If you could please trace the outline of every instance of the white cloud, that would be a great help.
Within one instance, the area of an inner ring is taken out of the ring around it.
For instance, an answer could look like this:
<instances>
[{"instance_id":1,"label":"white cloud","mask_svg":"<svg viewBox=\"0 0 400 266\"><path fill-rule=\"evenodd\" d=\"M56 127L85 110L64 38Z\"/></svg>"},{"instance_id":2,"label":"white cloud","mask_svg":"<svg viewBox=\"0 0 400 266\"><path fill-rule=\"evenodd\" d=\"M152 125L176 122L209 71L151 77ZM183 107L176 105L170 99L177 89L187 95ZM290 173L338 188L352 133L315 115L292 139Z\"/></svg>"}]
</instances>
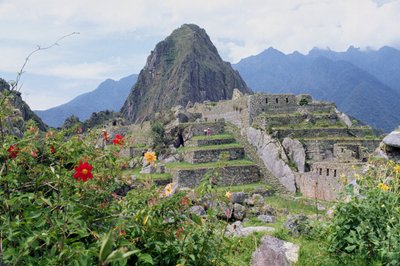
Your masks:
<instances>
[{"instance_id":1,"label":"white cloud","mask_svg":"<svg viewBox=\"0 0 400 266\"><path fill-rule=\"evenodd\" d=\"M398 27L398 17L400 13L400 0L223 0L163 0L117 0L113 1L93 0L45 0L37 1L15 0L0 1L0 72L8 72L15 71L27 53L38 44L45 45L51 43L60 36L77 30L82 34L63 41L60 47L56 47L37 56L30 62L28 70L37 73L80 80L87 78L92 79L118 78L140 70L148 53L154 46L157 40L163 39L174 29L184 23L196 23L207 31L226 61L236 62L245 57L256 54L271 46L289 54L295 50L306 53L314 47L327 48L342 51L350 46L379 48L385 45L400 47L400 27ZM111 58L120 58L119 63Z\"/></svg>"}]
</instances>

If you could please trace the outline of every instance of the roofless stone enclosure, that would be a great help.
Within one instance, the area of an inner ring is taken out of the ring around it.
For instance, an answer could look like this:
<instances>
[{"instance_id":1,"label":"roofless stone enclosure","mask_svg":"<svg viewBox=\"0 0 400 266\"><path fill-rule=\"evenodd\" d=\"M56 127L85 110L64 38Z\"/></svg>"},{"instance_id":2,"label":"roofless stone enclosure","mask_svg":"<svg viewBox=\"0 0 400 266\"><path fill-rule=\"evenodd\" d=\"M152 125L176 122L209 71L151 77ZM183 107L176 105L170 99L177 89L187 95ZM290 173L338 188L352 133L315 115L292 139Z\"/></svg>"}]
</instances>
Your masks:
<instances>
[{"instance_id":1,"label":"roofless stone enclosure","mask_svg":"<svg viewBox=\"0 0 400 266\"><path fill-rule=\"evenodd\" d=\"M235 89L232 100L214 102L196 103L185 111L202 117L197 120L199 124L203 123L228 124L235 131L241 132L238 136L244 144L246 154L254 154L257 158L257 164L261 169L265 169L262 174L265 181L276 185L276 180L289 192L298 191L309 197L325 200L335 200L344 185L339 176L346 176L348 181L354 179L354 175L361 173L369 155L377 148L381 140L374 135L371 127L354 125L347 115L337 110L334 103L313 100L310 95L274 94L259 93L252 95L244 95Z\"/></svg>"}]
</instances>

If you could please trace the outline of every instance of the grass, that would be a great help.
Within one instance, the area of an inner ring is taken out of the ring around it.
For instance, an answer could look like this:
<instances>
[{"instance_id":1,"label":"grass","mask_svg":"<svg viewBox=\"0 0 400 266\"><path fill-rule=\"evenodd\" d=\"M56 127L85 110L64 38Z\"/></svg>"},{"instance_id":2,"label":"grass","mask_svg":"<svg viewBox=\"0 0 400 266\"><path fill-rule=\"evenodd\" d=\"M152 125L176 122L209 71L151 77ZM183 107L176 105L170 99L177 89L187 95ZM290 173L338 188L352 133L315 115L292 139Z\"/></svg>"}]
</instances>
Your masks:
<instances>
[{"instance_id":1,"label":"grass","mask_svg":"<svg viewBox=\"0 0 400 266\"><path fill-rule=\"evenodd\" d=\"M219 168L227 166L242 166L255 165L255 163L249 160L230 160L232 161L214 162L198 164L193 164L185 162L179 162L169 163L165 165L167 169L176 170L189 170L193 169L214 168Z\"/></svg>"},{"instance_id":2,"label":"grass","mask_svg":"<svg viewBox=\"0 0 400 266\"><path fill-rule=\"evenodd\" d=\"M224 192L224 193L228 191L233 192L251 192L258 188L261 188L266 190L270 190L273 188L269 185L264 183L253 183L251 184L247 184L231 186L221 186L216 188L216 191L219 192Z\"/></svg>"},{"instance_id":3,"label":"grass","mask_svg":"<svg viewBox=\"0 0 400 266\"><path fill-rule=\"evenodd\" d=\"M230 139L234 137L230 134L215 134L217 135L205 136L204 135L196 136L192 137L191 140L211 140L226 139Z\"/></svg>"},{"instance_id":4,"label":"grass","mask_svg":"<svg viewBox=\"0 0 400 266\"><path fill-rule=\"evenodd\" d=\"M191 147L193 146L187 147L181 147L177 149L177 152L188 152L192 151L209 150L220 150L234 148L242 148L242 146L238 143L230 143L226 144L217 145L201 146L197 146Z\"/></svg>"},{"instance_id":5,"label":"grass","mask_svg":"<svg viewBox=\"0 0 400 266\"><path fill-rule=\"evenodd\" d=\"M301 139L306 141L310 140L330 140L335 141L339 140L350 141L357 141L374 140L380 140L382 139L376 136L374 138L368 137L348 137L317 137L303 138Z\"/></svg>"},{"instance_id":6,"label":"grass","mask_svg":"<svg viewBox=\"0 0 400 266\"><path fill-rule=\"evenodd\" d=\"M167 180L172 179L172 175L169 173L162 173L144 174L140 174L141 168L137 167L138 168L123 171L123 176L127 176L134 175L137 177L137 180L145 180L149 179L156 180Z\"/></svg>"}]
</instances>

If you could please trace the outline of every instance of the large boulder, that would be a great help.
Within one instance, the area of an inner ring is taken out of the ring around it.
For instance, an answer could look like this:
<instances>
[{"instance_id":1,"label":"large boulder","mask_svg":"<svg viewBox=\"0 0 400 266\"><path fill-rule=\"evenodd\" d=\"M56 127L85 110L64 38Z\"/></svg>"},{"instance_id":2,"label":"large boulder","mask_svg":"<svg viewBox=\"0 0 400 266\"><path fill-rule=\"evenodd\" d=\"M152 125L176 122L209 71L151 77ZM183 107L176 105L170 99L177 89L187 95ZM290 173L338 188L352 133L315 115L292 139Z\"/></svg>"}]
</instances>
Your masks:
<instances>
[{"instance_id":1,"label":"large boulder","mask_svg":"<svg viewBox=\"0 0 400 266\"><path fill-rule=\"evenodd\" d=\"M244 227L240 221L238 221L226 227L226 235L231 236L245 237L255 232L273 232L275 229L271 227L264 226Z\"/></svg>"},{"instance_id":2,"label":"large boulder","mask_svg":"<svg viewBox=\"0 0 400 266\"><path fill-rule=\"evenodd\" d=\"M250 127L246 129L246 134L248 142L256 149L258 155L263 162L266 167L279 181L289 192L296 192L295 181L295 175L286 162L288 161L284 151L278 141L273 138L266 133L258 129Z\"/></svg>"},{"instance_id":3,"label":"large boulder","mask_svg":"<svg viewBox=\"0 0 400 266\"><path fill-rule=\"evenodd\" d=\"M299 251L299 246L295 244L278 239L271 236L264 236L261 241L261 244L255 252L253 253L251 263L252 266L281 266L292 265L298 261Z\"/></svg>"},{"instance_id":4,"label":"large boulder","mask_svg":"<svg viewBox=\"0 0 400 266\"><path fill-rule=\"evenodd\" d=\"M300 141L287 137L283 140L282 144L290 160L295 163L299 173L304 173L305 163L305 156L306 158L305 150L303 146Z\"/></svg>"},{"instance_id":5,"label":"large boulder","mask_svg":"<svg viewBox=\"0 0 400 266\"><path fill-rule=\"evenodd\" d=\"M393 131L384 138L383 141L384 144L391 147L400 148L400 131Z\"/></svg>"}]
</instances>

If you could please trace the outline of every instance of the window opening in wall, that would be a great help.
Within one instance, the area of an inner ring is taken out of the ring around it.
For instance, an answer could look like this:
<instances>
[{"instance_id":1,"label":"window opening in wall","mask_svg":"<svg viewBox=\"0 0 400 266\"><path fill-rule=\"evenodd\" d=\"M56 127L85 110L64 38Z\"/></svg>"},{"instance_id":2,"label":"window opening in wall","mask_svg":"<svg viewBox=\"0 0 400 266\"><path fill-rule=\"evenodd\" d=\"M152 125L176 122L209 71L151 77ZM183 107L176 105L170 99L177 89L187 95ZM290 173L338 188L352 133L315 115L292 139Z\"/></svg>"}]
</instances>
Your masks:
<instances>
[{"instance_id":1,"label":"window opening in wall","mask_svg":"<svg viewBox=\"0 0 400 266\"><path fill-rule=\"evenodd\" d=\"M320 168L319 171L319 175L322 175L322 168Z\"/></svg>"},{"instance_id":2,"label":"window opening in wall","mask_svg":"<svg viewBox=\"0 0 400 266\"><path fill-rule=\"evenodd\" d=\"M276 103L278 103L278 98L276 98Z\"/></svg>"},{"instance_id":3,"label":"window opening in wall","mask_svg":"<svg viewBox=\"0 0 400 266\"><path fill-rule=\"evenodd\" d=\"M334 177L338 176L337 175L337 170L335 168L334 173Z\"/></svg>"},{"instance_id":4,"label":"window opening in wall","mask_svg":"<svg viewBox=\"0 0 400 266\"><path fill-rule=\"evenodd\" d=\"M266 103L268 103L268 98L266 98Z\"/></svg>"},{"instance_id":5,"label":"window opening in wall","mask_svg":"<svg viewBox=\"0 0 400 266\"><path fill-rule=\"evenodd\" d=\"M341 152L343 153L344 152L344 148L341 148Z\"/></svg>"},{"instance_id":6,"label":"window opening in wall","mask_svg":"<svg viewBox=\"0 0 400 266\"><path fill-rule=\"evenodd\" d=\"M289 101L287 97L286 99L286 103L290 102Z\"/></svg>"},{"instance_id":7,"label":"window opening in wall","mask_svg":"<svg viewBox=\"0 0 400 266\"><path fill-rule=\"evenodd\" d=\"M329 176L329 170L328 168L326 172L327 176Z\"/></svg>"}]
</instances>

